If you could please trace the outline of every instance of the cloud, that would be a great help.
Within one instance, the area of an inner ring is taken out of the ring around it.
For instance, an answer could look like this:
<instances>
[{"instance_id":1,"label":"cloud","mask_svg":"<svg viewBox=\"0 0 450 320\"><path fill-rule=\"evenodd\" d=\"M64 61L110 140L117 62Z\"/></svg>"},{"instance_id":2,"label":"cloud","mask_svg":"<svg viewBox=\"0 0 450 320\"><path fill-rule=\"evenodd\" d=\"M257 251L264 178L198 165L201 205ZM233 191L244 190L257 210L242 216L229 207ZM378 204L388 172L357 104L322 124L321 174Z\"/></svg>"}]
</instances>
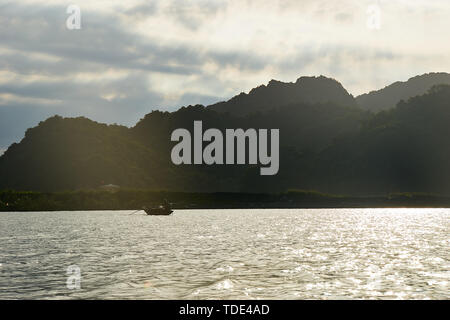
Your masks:
<instances>
[{"instance_id":1,"label":"cloud","mask_svg":"<svg viewBox=\"0 0 450 320\"><path fill-rule=\"evenodd\" d=\"M227 7L227 3L224 1L212 1L204 0L196 1L188 0L182 2L182 5L180 5L180 1L172 1L170 5L166 9L166 14L171 17L175 23L178 23L185 27L194 31L198 30L202 26L207 23L207 20L214 19L216 14L220 11L222 11Z\"/></svg>"},{"instance_id":2,"label":"cloud","mask_svg":"<svg viewBox=\"0 0 450 320\"><path fill-rule=\"evenodd\" d=\"M157 2L145 2L147 3L142 3L130 8L123 11L123 15L130 17L134 19L145 19L157 13L158 9L158 7Z\"/></svg>"},{"instance_id":3,"label":"cloud","mask_svg":"<svg viewBox=\"0 0 450 320\"><path fill-rule=\"evenodd\" d=\"M325 75L338 79L354 95L382 87L392 82L430 71L450 71L450 45L442 39L442 32L449 28L450 3L445 0L375 1L380 7L382 15L381 29L376 31L367 28L367 6L375 2L371 0L344 0L339 2L320 0L282 0L267 2L252 0L207 1L203 0L108 1L76 0L82 11L82 30L68 30L65 25L67 17L66 8L57 0L3 0L0 12L0 149L21 138L27 128L56 113L65 116L86 116L98 121L131 125L152 109L174 110L182 105L195 104L209 104L223 100L273 79L292 81L303 75Z\"/></svg>"}]
</instances>

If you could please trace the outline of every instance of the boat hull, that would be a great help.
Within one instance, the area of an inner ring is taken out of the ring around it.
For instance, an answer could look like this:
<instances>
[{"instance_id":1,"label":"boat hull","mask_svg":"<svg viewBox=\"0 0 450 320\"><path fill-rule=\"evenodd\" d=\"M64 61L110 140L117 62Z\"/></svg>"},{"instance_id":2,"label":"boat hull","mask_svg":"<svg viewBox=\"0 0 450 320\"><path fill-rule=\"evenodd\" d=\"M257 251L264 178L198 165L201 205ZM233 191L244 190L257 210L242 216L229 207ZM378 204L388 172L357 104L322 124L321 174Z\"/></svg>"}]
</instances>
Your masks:
<instances>
[{"instance_id":1,"label":"boat hull","mask_svg":"<svg viewBox=\"0 0 450 320\"><path fill-rule=\"evenodd\" d=\"M147 215L171 215L173 212L173 210L160 208L148 208L150 209L145 208L144 210Z\"/></svg>"}]
</instances>

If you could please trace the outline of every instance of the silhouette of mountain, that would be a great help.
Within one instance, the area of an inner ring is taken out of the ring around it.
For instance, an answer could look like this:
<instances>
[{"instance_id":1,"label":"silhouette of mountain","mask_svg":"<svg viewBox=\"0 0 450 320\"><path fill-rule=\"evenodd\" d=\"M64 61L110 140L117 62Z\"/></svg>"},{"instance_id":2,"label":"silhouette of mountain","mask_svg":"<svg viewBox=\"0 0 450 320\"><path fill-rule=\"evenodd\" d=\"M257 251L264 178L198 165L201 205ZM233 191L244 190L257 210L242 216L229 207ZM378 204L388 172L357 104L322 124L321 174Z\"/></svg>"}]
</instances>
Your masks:
<instances>
[{"instance_id":1,"label":"silhouette of mountain","mask_svg":"<svg viewBox=\"0 0 450 320\"><path fill-rule=\"evenodd\" d=\"M413 77L405 82L396 82L382 89L358 96L356 99L358 105L365 109L375 112L392 108L396 106L401 100L407 100L412 97L425 94L432 86L443 84L450 84L450 74L446 73L429 73L422 75Z\"/></svg>"},{"instance_id":2,"label":"silhouette of mountain","mask_svg":"<svg viewBox=\"0 0 450 320\"><path fill-rule=\"evenodd\" d=\"M450 135L450 86L434 86L425 94L400 103L394 108L374 114L354 105L340 103L347 100L346 95L337 103L325 99L318 102L291 102L282 91L296 85L277 83L285 89L275 90L282 104L274 102L274 108L267 104L263 112L235 113L217 112L215 107L193 106L183 107L173 113L157 111L150 112L132 128L98 123L85 118L63 118L56 116L41 122L38 126L28 130L20 143L11 145L0 159L0 189L55 191L95 188L108 183L130 188L141 188L196 192L277 192L291 189L316 190L337 194L385 194L393 192L427 192L450 194L450 154L445 137ZM194 120L203 120L203 130L210 128L269 128L280 129L280 170L276 176L260 176L259 165L173 165L170 158L170 152L175 143L170 141L171 132L178 128L185 128L192 132ZM265 93L273 84L249 94L255 100L259 90ZM324 82L334 83L333 88L340 87L332 80L324 78Z\"/></svg>"},{"instance_id":3,"label":"silhouette of mountain","mask_svg":"<svg viewBox=\"0 0 450 320\"><path fill-rule=\"evenodd\" d=\"M352 95L347 92L340 83L335 80L322 76L317 77L301 77L294 83L288 83L272 80L267 85L262 85L251 90L248 94L242 93L225 102L219 102L208 107L222 113L228 112L232 114L241 116L259 112L266 112L271 109L293 104L310 104L327 103L331 102L338 105L347 106L354 106L356 103Z\"/></svg>"},{"instance_id":4,"label":"silhouette of mountain","mask_svg":"<svg viewBox=\"0 0 450 320\"><path fill-rule=\"evenodd\" d=\"M164 174L164 166L160 165L158 170L150 177L144 175L142 169L150 164L158 163L160 155L135 142L127 127L101 124L85 118L63 118L59 116L54 116L42 122L37 126L27 130L24 139L18 144L12 144L0 159L0 167L1 187L7 188L33 190L67 190L77 188L87 188L109 183L113 181L117 184L126 185L128 181L134 181L137 186L141 185L156 186L154 182L160 174Z\"/></svg>"},{"instance_id":5,"label":"silhouette of mountain","mask_svg":"<svg viewBox=\"0 0 450 320\"><path fill-rule=\"evenodd\" d=\"M446 137L450 136L450 86L446 85L433 86L425 95L413 97L406 102L402 101L395 108L377 113L365 120L360 133L348 139L339 141L322 152L315 167L323 171L314 173L315 178L321 176L322 182L316 181L320 185L326 182L331 190L345 189L350 193L355 193L363 189L366 193L379 193L382 189L387 193L405 191L450 194L450 151ZM328 165L329 159L333 159L332 165Z\"/></svg>"}]
</instances>

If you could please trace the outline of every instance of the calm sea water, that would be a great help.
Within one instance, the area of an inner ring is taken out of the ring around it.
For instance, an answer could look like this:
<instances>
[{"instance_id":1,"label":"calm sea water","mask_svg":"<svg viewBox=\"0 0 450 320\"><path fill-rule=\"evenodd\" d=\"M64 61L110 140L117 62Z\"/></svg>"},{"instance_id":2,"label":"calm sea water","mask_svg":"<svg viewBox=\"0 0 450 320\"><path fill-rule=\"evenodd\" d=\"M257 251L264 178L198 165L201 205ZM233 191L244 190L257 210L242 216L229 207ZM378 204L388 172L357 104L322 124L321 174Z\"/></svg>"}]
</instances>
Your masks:
<instances>
[{"instance_id":1,"label":"calm sea water","mask_svg":"<svg viewBox=\"0 0 450 320\"><path fill-rule=\"evenodd\" d=\"M176 210L173 216L160 217L136 214L130 215L131 211L0 213L0 299L248 299L359 299L364 298L387 299L449 299L450 263L450 209L297 209L288 210ZM81 275L80 289L67 289L67 268L74 265L79 268Z\"/></svg>"}]
</instances>

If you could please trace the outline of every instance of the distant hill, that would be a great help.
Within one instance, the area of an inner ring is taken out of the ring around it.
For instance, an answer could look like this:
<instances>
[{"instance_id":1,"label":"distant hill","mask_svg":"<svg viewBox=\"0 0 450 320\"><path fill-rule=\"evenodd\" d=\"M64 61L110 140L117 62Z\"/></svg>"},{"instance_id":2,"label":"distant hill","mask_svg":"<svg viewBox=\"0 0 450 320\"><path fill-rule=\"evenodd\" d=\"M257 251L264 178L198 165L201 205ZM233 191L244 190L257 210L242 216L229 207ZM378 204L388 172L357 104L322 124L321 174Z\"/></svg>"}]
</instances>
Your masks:
<instances>
[{"instance_id":1,"label":"distant hill","mask_svg":"<svg viewBox=\"0 0 450 320\"><path fill-rule=\"evenodd\" d=\"M85 118L63 118L59 116L54 116L42 122L36 127L28 129L23 140L18 144L12 144L0 159L0 188L6 188L32 190L68 190L95 187L113 182L120 185L133 181L135 186L159 186L158 175L166 175L160 159L160 154L153 151L135 142L127 127L101 124ZM150 167L160 162L157 170L150 176L144 174L143 168Z\"/></svg>"},{"instance_id":2,"label":"distant hill","mask_svg":"<svg viewBox=\"0 0 450 320\"><path fill-rule=\"evenodd\" d=\"M367 193L377 193L381 190L388 192L399 192L403 190L446 194L450 194L450 151L447 138L450 134L450 85L440 85L432 88L424 95L412 98L406 102L400 102L395 108L380 112L370 117L365 121L360 133L347 139L339 141L322 152L318 158L321 163L317 163L315 167L322 171L311 174L316 177L321 177L322 181L317 181L318 186L324 183L329 183L329 188L334 190L345 189L352 194L363 189Z\"/></svg>"},{"instance_id":3,"label":"distant hill","mask_svg":"<svg viewBox=\"0 0 450 320\"><path fill-rule=\"evenodd\" d=\"M404 82L396 82L382 89L358 96L356 100L359 106L365 109L373 112L377 112L381 110L386 110L394 107L402 100L407 100L412 97L424 94L433 86L441 84L450 84L450 73L429 73L414 77Z\"/></svg>"},{"instance_id":4,"label":"distant hill","mask_svg":"<svg viewBox=\"0 0 450 320\"><path fill-rule=\"evenodd\" d=\"M262 85L251 90L248 94L242 93L225 102L220 102L207 107L222 113L228 112L232 114L241 116L257 112L266 112L274 108L295 104L309 104L330 103L343 106L355 106L356 103L352 95L349 94L340 83L333 79L322 76L317 77L301 77L294 83L288 83L272 80L267 85Z\"/></svg>"},{"instance_id":5,"label":"distant hill","mask_svg":"<svg viewBox=\"0 0 450 320\"><path fill-rule=\"evenodd\" d=\"M386 194L396 192L430 192L450 195L450 150L446 139L450 134L450 86L442 85L432 87L427 93L401 102L395 107L375 114L351 104L352 98L339 89L343 95L339 103L326 100L294 102L286 97L286 92L297 85L279 83L281 90L273 90L277 95L271 95L272 104L266 103L263 112L250 112L243 116L241 112L218 112L215 107L193 106L183 107L174 112L152 111L131 128L98 123L85 118L65 118L54 116L29 129L20 143L11 145L0 158L0 189L55 191L95 188L110 184L131 188L162 189L172 191L205 192L278 192L290 189L317 190L328 193L361 195ZM185 128L192 132L193 120L202 120L204 129L211 128L280 128L280 170L276 176L259 176L259 166L249 165L216 166L198 165L172 165L169 152L175 143L170 141L170 133L177 128ZM333 90L340 87L334 80L324 78L318 82L329 83ZM266 86L252 91L252 99L259 95L254 92L259 90L264 93L277 83Z\"/></svg>"},{"instance_id":6,"label":"distant hill","mask_svg":"<svg viewBox=\"0 0 450 320\"><path fill-rule=\"evenodd\" d=\"M19 190L53 191L95 188L107 184L112 184L130 188L141 188L162 189L178 191L257 191L270 191L284 189L283 179L265 179L256 186L252 182L255 176L259 176L259 168L250 165L228 166L176 166L171 163L170 152L174 144L170 140L171 132L178 128L186 128L192 132L194 120L202 120L205 131L208 127L218 128L223 131L227 128L277 128L282 132L280 138L280 157L284 159L301 160L304 156L318 152L332 143L337 138L355 134L359 129L365 113L355 106L347 107L328 103L326 104L293 104L261 114L257 113L244 117L219 113L212 109L200 105L184 107L173 113L156 111L149 113L132 128L101 124L85 118L64 118L57 116L47 119L34 128L28 130L20 143L11 145L0 159L0 188L11 188ZM291 168L281 165L279 176L289 176Z\"/></svg>"}]
</instances>

